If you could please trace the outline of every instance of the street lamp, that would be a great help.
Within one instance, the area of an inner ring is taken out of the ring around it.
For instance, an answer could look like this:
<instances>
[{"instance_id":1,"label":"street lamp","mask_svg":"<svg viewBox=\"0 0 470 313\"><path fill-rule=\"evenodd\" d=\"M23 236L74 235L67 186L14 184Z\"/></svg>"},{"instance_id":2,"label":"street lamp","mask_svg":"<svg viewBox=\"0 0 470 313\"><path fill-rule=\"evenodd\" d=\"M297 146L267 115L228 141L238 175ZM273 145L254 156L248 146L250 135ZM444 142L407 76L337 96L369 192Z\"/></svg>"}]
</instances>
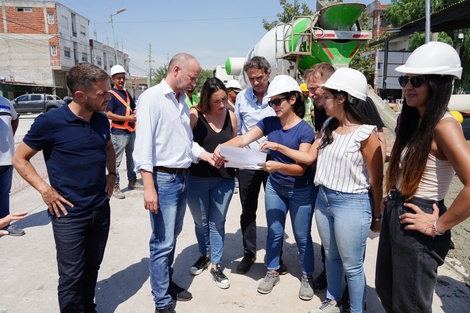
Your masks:
<instances>
[{"instance_id":1,"label":"street lamp","mask_svg":"<svg viewBox=\"0 0 470 313\"><path fill-rule=\"evenodd\" d=\"M118 61L118 57L116 45L116 40L113 23L113 16L117 15L127 10L126 8L121 8L113 14L110 14L110 21L112 29L113 38L114 42L114 50L115 60L115 64L116 66L119 62Z\"/></svg>"}]
</instances>

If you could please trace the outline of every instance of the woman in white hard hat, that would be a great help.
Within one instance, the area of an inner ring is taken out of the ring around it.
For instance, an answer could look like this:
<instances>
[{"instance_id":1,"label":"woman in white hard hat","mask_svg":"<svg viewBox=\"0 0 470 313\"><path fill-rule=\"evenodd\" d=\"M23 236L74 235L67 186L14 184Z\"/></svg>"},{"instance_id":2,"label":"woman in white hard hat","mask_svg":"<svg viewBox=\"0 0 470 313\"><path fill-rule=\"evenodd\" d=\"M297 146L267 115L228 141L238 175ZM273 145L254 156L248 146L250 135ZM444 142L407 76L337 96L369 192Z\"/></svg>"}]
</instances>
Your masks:
<instances>
[{"instance_id":1,"label":"woman in white hard hat","mask_svg":"<svg viewBox=\"0 0 470 313\"><path fill-rule=\"evenodd\" d=\"M355 105L357 101L366 99L367 81L363 74L353 69L343 68L336 70L323 85L324 92L321 104L329 117L325 122L320 133L321 137L317 138L308 152L297 151L269 142L263 143L262 148L276 149L299 162L310 164L317 161L314 183L319 187L315 205L317 226L322 243L325 249L325 261L328 286L326 298L320 307L309 312L340 312L341 304L343 271L345 272L349 288L350 306L351 312L364 312L365 278L363 267L363 258L369 229L375 232L380 231L380 202L382 198L383 165L381 149L376 127L363 115L356 110Z\"/></svg>"},{"instance_id":2,"label":"woman in white hard hat","mask_svg":"<svg viewBox=\"0 0 470 313\"><path fill-rule=\"evenodd\" d=\"M405 64L395 70L405 74L398 79L403 89L404 98L400 123L390 158L386 179L386 190L389 194L384 200L384 212L376 268L376 290L387 312L431 312L434 287L437 280L437 267L442 265L450 245L450 229L470 216L470 148L463 135L461 126L447 110L448 103L453 89L453 79L460 78L462 71L458 54L452 46L439 42L430 42L416 49L409 57ZM456 172L464 187L447 211L443 201Z\"/></svg>"},{"instance_id":3,"label":"woman in white hard hat","mask_svg":"<svg viewBox=\"0 0 470 313\"><path fill-rule=\"evenodd\" d=\"M270 151L271 159L264 164L264 169L269 175L265 190L265 196L266 216L268 227L266 246L266 260L267 274L258 287L258 292L262 294L271 293L273 286L278 284L280 280L279 276L281 245L283 239L286 217L289 210L294 236L298 246L302 272L301 284L298 296L305 301L313 298L314 292L312 288L312 276L314 269L313 246L311 234L311 227L313 212L311 201L314 192L313 173L307 165L298 163L275 150ZM269 99L268 103L274 109L276 116L265 117L254 127L244 134L224 143L225 145L243 147L265 136L278 145L282 144L301 151L308 151L314 139L314 131L302 118L305 112L305 107L302 100L300 86L292 77L285 75L280 75L275 77L269 86L265 97ZM214 152L215 158L222 158L219 147Z\"/></svg>"}]
</instances>

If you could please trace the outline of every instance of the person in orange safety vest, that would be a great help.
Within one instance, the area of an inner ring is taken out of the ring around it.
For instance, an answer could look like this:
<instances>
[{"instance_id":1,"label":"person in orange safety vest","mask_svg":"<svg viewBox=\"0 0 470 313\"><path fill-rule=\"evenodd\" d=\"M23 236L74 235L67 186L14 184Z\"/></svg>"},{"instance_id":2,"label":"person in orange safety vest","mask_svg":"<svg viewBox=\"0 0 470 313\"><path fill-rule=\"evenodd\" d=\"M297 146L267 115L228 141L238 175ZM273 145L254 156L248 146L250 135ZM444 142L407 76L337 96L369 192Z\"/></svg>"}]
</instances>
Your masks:
<instances>
[{"instance_id":1,"label":"person in orange safety vest","mask_svg":"<svg viewBox=\"0 0 470 313\"><path fill-rule=\"evenodd\" d=\"M106 114L111 121L111 136L116 156L116 181L113 192L113 196L119 199L124 199L125 195L120 188L120 183L119 168L124 152L126 155L128 186L128 190L139 189L143 189L142 185L137 181L137 177L134 171L134 163L132 155L134 149L136 122L136 116L135 111L136 105L133 99L130 95L128 91L124 89L126 77L126 72L123 66L116 65L111 68L111 76L114 86L109 92L112 99L107 103Z\"/></svg>"}]
</instances>

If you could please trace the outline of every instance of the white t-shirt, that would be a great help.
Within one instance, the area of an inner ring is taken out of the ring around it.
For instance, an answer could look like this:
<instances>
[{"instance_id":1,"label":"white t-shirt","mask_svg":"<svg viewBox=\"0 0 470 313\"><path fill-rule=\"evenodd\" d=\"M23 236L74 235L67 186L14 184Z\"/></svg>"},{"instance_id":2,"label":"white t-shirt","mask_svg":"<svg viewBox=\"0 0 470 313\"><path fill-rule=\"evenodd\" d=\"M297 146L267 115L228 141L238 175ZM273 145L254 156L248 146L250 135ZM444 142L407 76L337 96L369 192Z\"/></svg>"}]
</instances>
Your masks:
<instances>
[{"instance_id":1,"label":"white t-shirt","mask_svg":"<svg viewBox=\"0 0 470 313\"><path fill-rule=\"evenodd\" d=\"M13 132L11 122L12 120L16 120L18 117L17 113L11 104L9 100L5 98L0 96L0 166L8 165L12 165L12 159L14 152L14 148L15 148Z\"/></svg>"}]
</instances>

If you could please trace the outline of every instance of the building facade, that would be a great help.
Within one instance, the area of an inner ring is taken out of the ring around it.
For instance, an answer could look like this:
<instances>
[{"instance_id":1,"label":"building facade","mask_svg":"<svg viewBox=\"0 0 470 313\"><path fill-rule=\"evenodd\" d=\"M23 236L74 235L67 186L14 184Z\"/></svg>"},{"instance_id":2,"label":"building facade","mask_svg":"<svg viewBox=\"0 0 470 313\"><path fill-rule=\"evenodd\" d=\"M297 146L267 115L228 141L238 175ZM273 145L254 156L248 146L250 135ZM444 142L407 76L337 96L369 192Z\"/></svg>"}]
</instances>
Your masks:
<instances>
[{"instance_id":1,"label":"building facade","mask_svg":"<svg viewBox=\"0 0 470 313\"><path fill-rule=\"evenodd\" d=\"M35 89L43 90L63 97L69 94L66 85L66 76L71 67L79 63L92 63L102 68L108 72L115 62L114 49L95 40L89 40L89 20L85 17L54 1L36 1L0 0L1 10L3 21L0 25L0 50L3 56L0 60L0 80L3 84L9 84L11 88L3 88L4 96L12 99L20 94L28 92L35 92ZM128 69L129 56L119 51L118 55L121 63Z\"/></svg>"}]
</instances>

